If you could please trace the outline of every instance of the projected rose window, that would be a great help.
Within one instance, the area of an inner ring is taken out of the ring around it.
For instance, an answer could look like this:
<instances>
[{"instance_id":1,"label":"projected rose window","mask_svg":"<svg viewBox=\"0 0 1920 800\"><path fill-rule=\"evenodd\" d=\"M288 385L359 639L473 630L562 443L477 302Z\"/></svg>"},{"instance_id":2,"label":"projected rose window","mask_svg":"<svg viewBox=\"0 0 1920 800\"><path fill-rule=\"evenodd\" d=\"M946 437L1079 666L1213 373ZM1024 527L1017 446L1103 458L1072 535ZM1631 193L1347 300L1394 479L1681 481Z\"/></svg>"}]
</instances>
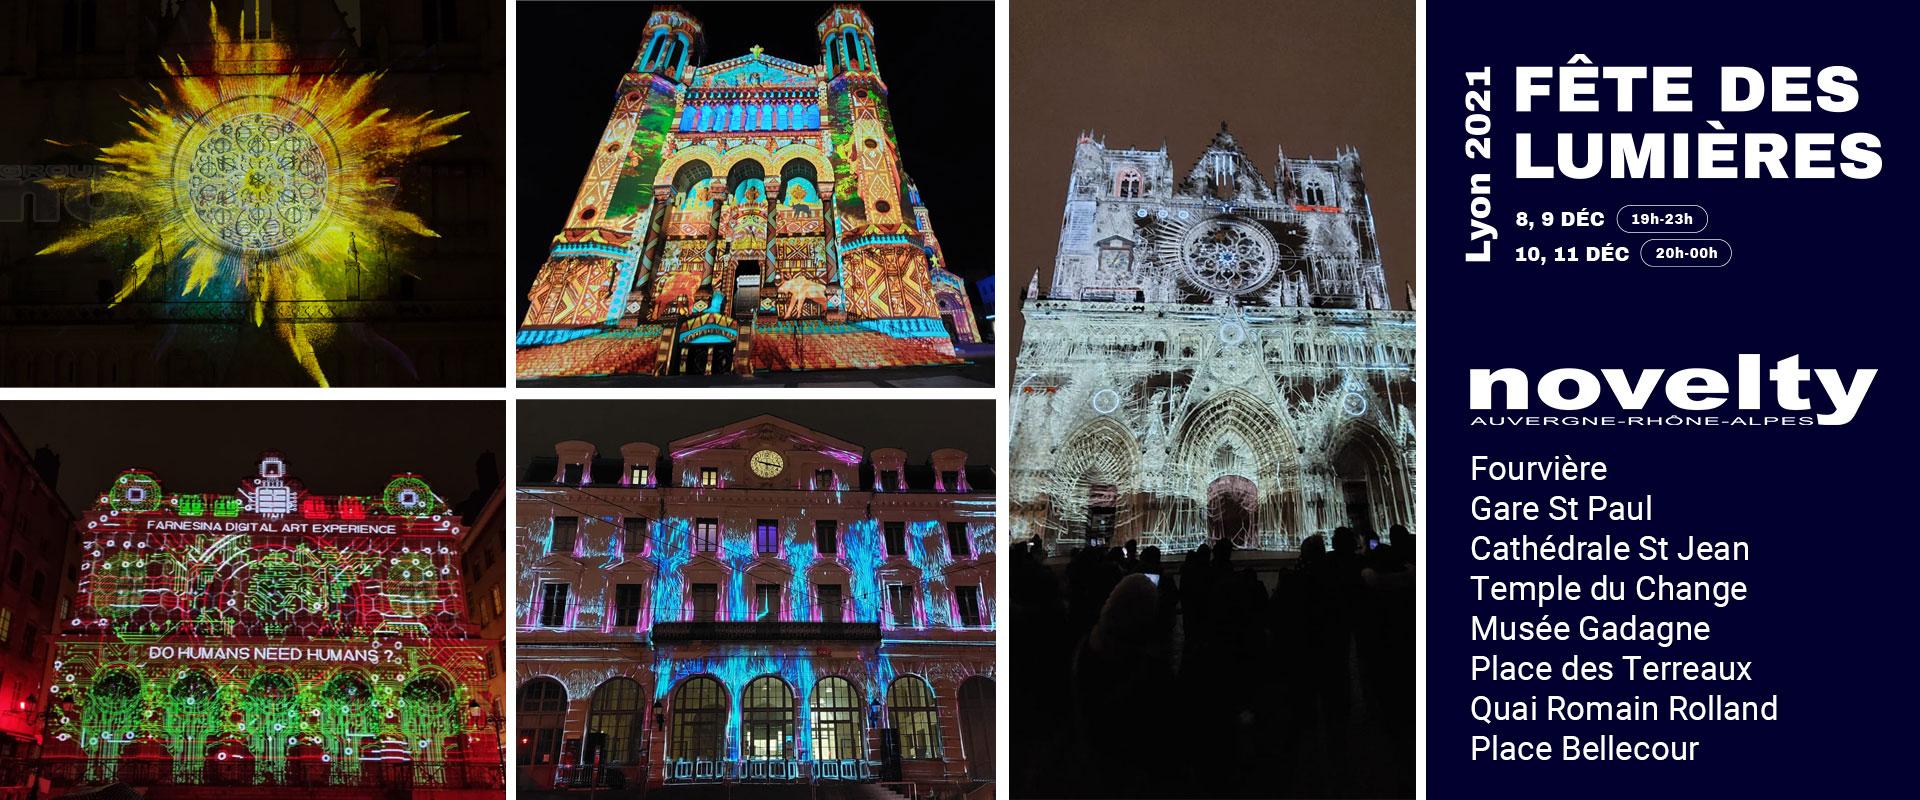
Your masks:
<instances>
[{"instance_id":1,"label":"projected rose window","mask_svg":"<svg viewBox=\"0 0 1920 800\"><path fill-rule=\"evenodd\" d=\"M1186 278L1201 288L1221 294L1236 295L1257 289L1271 278L1274 268L1274 247L1270 237L1262 230L1251 224L1236 219L1216 219L1195 226L1186 237L1183 248Z\"/></svg>"},{"instance_id":2,"label":"projected rose window","mask_svg":"<svg viewBox=\"0 0 1920 800\"><path fill-rule=\"evenodd\" d=\"M184 181L175 183L184 191L183 204L191 222L209 239L250 254L274 253L302 240L322 223L328 212L329 145L294 118L273 112L239 113L217 122L201 120L199 136L189 135L184 158L176 160L176 170L185 170Z\"/></svg>"}]
</instances>

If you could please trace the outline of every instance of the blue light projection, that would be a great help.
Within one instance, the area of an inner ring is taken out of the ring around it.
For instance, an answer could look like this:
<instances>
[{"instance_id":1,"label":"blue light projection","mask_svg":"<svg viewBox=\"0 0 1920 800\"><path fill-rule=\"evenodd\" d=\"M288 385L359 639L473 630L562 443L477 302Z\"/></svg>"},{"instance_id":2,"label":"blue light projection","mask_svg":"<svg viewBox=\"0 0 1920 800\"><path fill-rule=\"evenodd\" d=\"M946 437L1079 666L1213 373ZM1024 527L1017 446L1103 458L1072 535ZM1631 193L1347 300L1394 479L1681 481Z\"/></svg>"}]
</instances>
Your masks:
<instances>
[{"instance_id":1,"label":"blue light projection","mask_svg":"<svg viewBox=\"0 0 1920 800\"><path fill-rule=\"evenodd\" d=\"M883 596L879 576L884 553L879 523L871 519L862 519L849 522L842 527L840 548L850 570L848 594L854 613L854 621L871 622L880 620Z\"/></svg>"},{"instance_id":2,"label":"blue light projection","mask_svg":"<svg viewBox=\"0 0 1920 800\"><path fill-rule=\"evenodd\" d=\"M653 522L652 527L654 561L657 567L649 599L653 606L651 617L655 622L670 622L685 618L683 569L692 558L691 521L683 516Z\"/></svg>"},{"instance_id":3,"label":"blue light projection","mask_svg":"<svg viewBox=\"0 0 1920 800\"><path fill-rule=\"evenodd\" d=\"M918 597L922 605L923 615L921 619L927 627L952 625L945 570L952 561L951 555L944 543L942 524L937 521L914 522L908 525L907 552L909 559L920 573ZM931 590L938 585L940 602L935 602L935 593Z\"/></svg>"}]
</instances>

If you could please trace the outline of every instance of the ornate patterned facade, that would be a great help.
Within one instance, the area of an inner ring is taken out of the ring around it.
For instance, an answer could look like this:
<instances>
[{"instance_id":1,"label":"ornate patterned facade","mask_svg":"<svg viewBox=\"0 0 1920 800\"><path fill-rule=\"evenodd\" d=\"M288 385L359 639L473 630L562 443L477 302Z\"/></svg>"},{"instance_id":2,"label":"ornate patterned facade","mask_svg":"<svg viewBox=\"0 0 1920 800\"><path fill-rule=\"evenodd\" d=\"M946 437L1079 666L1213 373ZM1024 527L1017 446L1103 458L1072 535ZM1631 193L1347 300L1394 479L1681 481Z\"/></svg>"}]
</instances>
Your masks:
<instances>
[{"instance_id":1,"label":"ornate patterned facade","mask_svg":"<svg viewBox=\"0 0 1920 800\"><path fill-rule=\"evenodd\" d=\"M120 783L169 791L173 797L214 797L255 785L333 790L328 796L498 797L503 785L498 741L485 716L496 700L485 691L494 642L483 640L466 620L458 520L419 475L395 475L378 494L326 496L308 492L277 452L268 451L231 493L169 492L151 472L123 471L77 526L81 554L77 600L56 641L51 694L61 713L48 722L48 770L58 783Z\"/></svg>"},{"instance_id":2,"label":"ornate patterned facade","mask_svg":"<svg viewBox=\"0 0 1920 800\"><path fill-rule=\"evenodd\" d=\"M1345 150L1330 160L1278 157L1274 175L1263 174L1224 126L1186 175L1174 173L1167 151L1115 150L1088 135L1078 141L1051 289L1042 295L1036 273L1024 299L1025 328L1012 403L1012 535L1064 546L1131 540L1178 553L1221 538L1262 550L1292 550L1307 536L1345 525L1384 532L1392 524L1413 525L1415 431L1413 367L1416 341L1413 313L1390 309L1359 155Z\"/></svg>"},{"instance_id":3,"label":"ornate patterned facade","mask_svg":"<svg viewBox=\"0 0 1920 800\"><path fill-rule=\"evenodd\" d=\"M970 466L961 450L936 450L924 464L910 464L900 449L871 450L767 415L659 446L633 442L604 459L589 442L561 442L554 457L533 459L519 486L520 615L517 653L520 787L694 783L903 780L946 789L994 780L994 496L991 469Z\"/></svg>"},{"instance_id":4,"label":"ornate patterned facade","mask_svg":"<svg viewBox=\"0 0 1920 800\"><path fill-rule=\"evenodd\" d=\"M947 269L924 202L903 167L875 51L873 26L858 6L835 5L819 20L820 64L798 64L760 51L704 66L703 25L678 7L662 7L649 20L639 57L620 85L617 105L566 221L530 293L531 305L518 336L518 373L522 378L622 374L668 375L956 363L954 344L978 342L981 334L962 280Z\"/></svg>"}]
</instances>

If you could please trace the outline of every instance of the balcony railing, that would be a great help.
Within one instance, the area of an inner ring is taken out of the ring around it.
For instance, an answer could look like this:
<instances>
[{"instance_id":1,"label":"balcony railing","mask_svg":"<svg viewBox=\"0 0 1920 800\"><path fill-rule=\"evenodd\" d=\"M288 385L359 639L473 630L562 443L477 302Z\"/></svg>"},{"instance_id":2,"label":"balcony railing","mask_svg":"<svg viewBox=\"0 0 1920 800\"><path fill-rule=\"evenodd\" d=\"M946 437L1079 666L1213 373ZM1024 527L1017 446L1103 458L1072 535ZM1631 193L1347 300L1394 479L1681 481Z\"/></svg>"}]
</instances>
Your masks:
<instances>
[{"instance_id":1,"label":"balcony railing","mask_svg":"<svg viewBox=\"0 0 1920 800\"><path fill-rule=\"evenodd\" d=\"M65 759L50 757L44 761L42 774L60 784L95 785L118 782L136 786L179 785L323 788L327 787L452 789L469 788L504 788L504 771L497 760L430 762L366 762L349 765L322 762L241 764L234 762L209 762L201 760L131 761L116 759Z\"/></svg>"},{"instance_id":2,"label":"balcony railing","mask_svg":"<svg viewBox=\"0 0 1920 800\"><path fill-rule=\"evenodd\" d=\"M878 642L881 637L880 624L873 622L739 621L706 621L702 622L660 622L653 625L653 639L658 642L701 641L800 641L817 640Z\"/></svg>"},{"instance_id":3,"label":"balcony railing","mask_svg":"<svg viewBox=\"0 0 1920 800\"><path fill-rule=\"evenodd\" d=\"M664 766L664 780L669 783L687 783L737 781L751 782L842 781L871 781L877 777L877 764L863 759L846 759L818 761L793 759L753 760L669 759Z\"/></svg>"}]
</instances>

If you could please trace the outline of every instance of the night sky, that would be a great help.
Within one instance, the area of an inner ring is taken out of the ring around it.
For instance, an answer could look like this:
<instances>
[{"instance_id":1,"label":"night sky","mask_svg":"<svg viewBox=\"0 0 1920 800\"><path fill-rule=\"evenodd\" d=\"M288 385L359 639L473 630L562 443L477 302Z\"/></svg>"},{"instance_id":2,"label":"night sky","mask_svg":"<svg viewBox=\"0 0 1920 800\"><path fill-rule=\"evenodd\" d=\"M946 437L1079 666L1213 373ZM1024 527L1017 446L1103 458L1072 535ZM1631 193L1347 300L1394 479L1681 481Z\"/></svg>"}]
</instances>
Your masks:
<instances>
[{"instance_id":1,"label":"night sky","mask_svg":"<svg viewBox=\"0 0 1920 800\"><path fill-rule=\"evenodd\" d=\"M970 464L995 464L995 415L992 401L898 400L785 400L715 401L631 400L613 401L518 401L517 451L522 469L532 457L553 455L555 443L578 439L596 444L601 454L617 456L619 445L640 441L666 448L671 441L767 413L865 448L866 452L889 446L905 450L910 464L924 463L932 450L950 447L967 451Z\"/></svg>"},{"instance_id":2,"label":"night sky","mask_svg":"<svg viewBox=\"0 0 1920 800\"><path fill-rule=\"evenodd\" d=\"M951 270L970 281L993 273L993 30L991 2L862 4L875 28L874 46L900 146L903 168L916 182ZM528 305L526 294L568 212L615 103L615 90L639 53L651 3L522 2L517 5L518 165L517 303L523 318ZM808 65L820 63L815 25L830 3L687 3L682 6L705 26L706 65L746 55L756 43L769 55Z\"/></svg>"},{"instance_id":3,"label":"night sky","mask_svg":"<svg viewBox=\"0 0 1920 800\"><path fill-rule=\"evenodd\" d=\"M1077 0L1019 0L1012 5L1011 273L1002 280L1013 315L1013 347L1019 343L1018 296L1038 268L1043 292L1050 278L1077 137L1085 129L1104 136L1108 148L1156 149L1165 141L1176 176L1184 176L1224 121L1262 173L1271 179L1278 145L1293 157L1331 157L1338 146L1356 146L1362 158L1393 305L1405 307L1403 286L1414 278L1415 52L1413 3L1402 0L1335 2L1236 0L1173 4L1151 0L1113 0L1095 5Z\"/></svg>"},{"instance_id":4,"label":"night sky","mask_svg":"<svg viewBox=\"0 0 1920 800\"><path fill-rule=\"evenodd\" d=\"M418 472L449 505L457 505L476 489L475 461L483 452L492 451L504 462L505 407L501 402L219 401L157 402L0 402L0 413L30 452L45 444L61 455L58 491L74 512L83 514L121 471L130 468L148 469L168 491L230 493L251 475L258 453L272 448L284 452L290 477L301 479L310 492L326 495L378 495L394 473Z\"/></svg>"}]
</instances>

